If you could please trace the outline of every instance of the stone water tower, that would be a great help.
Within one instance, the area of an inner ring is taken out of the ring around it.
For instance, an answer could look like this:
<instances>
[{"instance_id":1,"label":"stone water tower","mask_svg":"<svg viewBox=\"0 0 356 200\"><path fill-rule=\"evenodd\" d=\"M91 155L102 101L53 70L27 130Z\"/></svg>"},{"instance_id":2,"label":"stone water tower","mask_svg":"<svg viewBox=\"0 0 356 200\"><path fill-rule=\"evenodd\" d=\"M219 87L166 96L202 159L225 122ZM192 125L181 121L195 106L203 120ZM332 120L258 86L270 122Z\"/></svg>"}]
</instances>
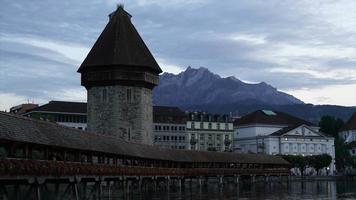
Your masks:
<instances>
[{"instance_id":1,"label":"stone water tower","mask_svg":"<svg viewBox=\"0 0 356 200\"><path fill-rule=\"evenodd\" d=\"M124 10L122 6L119 6L116 11L109 15L109 21L105 28L97 40L78 70L81 75L81 83L87 90L87 95L88 131L116 137L130 141L146 144L152 144L152 90L158 83L159 79L159 75L162 71L137 31L131 22L131 15Z\"/></svg>"}]
</instances>

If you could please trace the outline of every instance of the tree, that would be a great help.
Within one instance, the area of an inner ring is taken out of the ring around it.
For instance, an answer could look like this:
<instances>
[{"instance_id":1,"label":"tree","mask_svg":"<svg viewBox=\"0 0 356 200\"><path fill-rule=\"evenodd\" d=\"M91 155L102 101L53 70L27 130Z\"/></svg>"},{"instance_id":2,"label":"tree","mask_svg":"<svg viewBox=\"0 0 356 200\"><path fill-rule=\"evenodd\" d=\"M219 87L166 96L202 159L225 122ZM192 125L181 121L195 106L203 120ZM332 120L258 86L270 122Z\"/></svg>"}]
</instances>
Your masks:
<instances>
[{"instance_id":1,"label":"tree","mask_svg":"<svg viewBox=\"0 0 356 200\"><path fill-rule=\"evenodd\" d=\"M332 160L332 157L330 155L326 154L321 154L323 155L309 156L309 161L310 165L314 167L317 170L319 170L325 167L327 167L331 164Z\"/></svg>"},{"instance_id":2,"label":"tree","mask_svg":"<svg viewBox=\"0 0 356 200\"><path fill-rule=\"evenodd\" d=\"M326 134L335 138L335 160L336 168L340 171L342 171L347 163L349 163L350 155L348 149L343 140L338 135L339 132L344 124L343 120L330 116L323 116L320 121L319 123L320 129L320 131Z\"/></svg>"},{"instance_id":3,"label":"tree","mask_svg":"<svg viewBox=\"0 0 356 200\"><path fill-rule=\"evenodd\" d=\"M342 119L336 118L332 116L323 116L320 121L319 123L320 129L320 131L330 136L332 136L335 138L337 138L338 137L338 133L344 124L343 120Z\"/></svg>"}]
</instances>

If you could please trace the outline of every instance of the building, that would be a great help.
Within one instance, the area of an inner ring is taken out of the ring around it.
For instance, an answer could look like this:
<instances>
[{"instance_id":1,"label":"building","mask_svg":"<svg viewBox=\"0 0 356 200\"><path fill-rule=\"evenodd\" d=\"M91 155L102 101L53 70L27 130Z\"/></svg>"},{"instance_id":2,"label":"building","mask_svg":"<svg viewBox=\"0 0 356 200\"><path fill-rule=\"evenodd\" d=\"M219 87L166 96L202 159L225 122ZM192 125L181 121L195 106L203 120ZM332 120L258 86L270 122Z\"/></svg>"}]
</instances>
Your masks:
<instances>
[{"instance_id":1,"label":"building","mask_svg":"<svg viewBox=\"0 0 356 200\"><path fill-rule=\"evenodd\" d=\"M10 108L9 112L15 114L21 115L28 111L28 110L38 107L38 104L28 103L24 104L21 104Z\"/></svg>"},{"instance_id":2,"label":"building","mask_svg":"<svg viewBox=\"0 0 356 200\"><path fill-rule=\"evenodd\" d=\"M162 71L137 31L131 22L131 15L124 10L122 6L118 6L117 10L108 16L110 20L90 51L78 70L81 75L81 85L87 89L87 118L89 131L112 136L126 140L144 144L153 144L152 138L152 90L158 83L159 79L159 75Z\"/></svg>"},{"instance_id":3,"label":"building","mask_svg":"<svg viewBox=\"0 0 356 200\"><path fill-rule=\"evenodd\" d=\"M187 128L188 142L188 149L192 150L211 151L232 151L233 127L233 123L231 119L228 115L216 115L208 114L201 112L192 112L188 114Z\"/></svg>"},{"instance_id":4,"label":"building","mask_svg":"<svg viewBox=\"0 0 356 200\"><path fill-rule=\"evenodd\" d=\"M356 111L351 117L344 125L339 133L339 137L340 137L344 140L346 144L348 144L351 149L350 148L350 153L352 156L356 156Z\"/></svg>"},{"instance_id":5,"label":"building","mask_svg":"<svg viewBox=\"0 0 356 200\"><path fill-rule=\"evenodd\" d=\"M186 123L187 121L186 114L177 107L155 106L153 108L153 125L154 145L159 146L164 148L179 149L188 149L188 140L186 130Z\"/></svg>"},{"instance_id":6,"label":"building","mask_svg":"<svg viewBox=\"0 0 356 200\"><path fill-rule=\"evenodd\" d=\"M285 155L300 155L305 156L310 155L329 154L332 158L332 163L330 166L330 171L334 172L335 155L334 138L326 135L319 131L319 127L309 122L292 116L282 112L267 110L259 110L242 117L234 122L234 127L235 131L234 138L234 151L257 153L264 154L276 155L280 154Z\"/></svg>"},{"instance_id":7,"label":"building","mask_svg":"<svg viewBox=\"0 0 356 200\"><path fill-rule=\"evenodd\" d=\"M41 106L38 106L29 110L22 114L24 116L53 122L69 127L85 130L87 129L87 104L82 102L76 102L54 101L50 101L49 103Z\"/></svg>"}]
</instances>

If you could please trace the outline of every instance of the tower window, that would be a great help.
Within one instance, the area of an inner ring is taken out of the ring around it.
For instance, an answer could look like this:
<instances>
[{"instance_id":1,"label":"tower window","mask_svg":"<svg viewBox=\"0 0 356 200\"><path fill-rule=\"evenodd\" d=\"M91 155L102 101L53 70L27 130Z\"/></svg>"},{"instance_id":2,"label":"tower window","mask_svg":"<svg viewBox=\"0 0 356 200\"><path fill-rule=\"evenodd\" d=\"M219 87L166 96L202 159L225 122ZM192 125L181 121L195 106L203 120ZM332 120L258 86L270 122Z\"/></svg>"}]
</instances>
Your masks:
<instances>
[{"instance_id":1,"label":"tower window","mask_svg":"<svg viewBox=\"0 0 356 200\"><path fill-rule=\"evenodd\" d=\"M131 128L127 128L128 135L128 139L130 142L131 138Z\"/></svg>"},{"instance_id":2,"label":"tower window","mask_svg":"<svg viewBox=\"0 0 356 200\"><path fill-rule=\"evenodd\" d=\"M127 102L131 102L132 98L132 93L131 89L127 89L127 94L126 92L127 96Z\"/></svg>"},{"instance_id":3,"label":"tower window","mask_svg":"<svg viewBox=\"0 0 356 200\"><path fill-rule=\"evenodd\" d=\"M107 102L107 91L108 90L104 89L102 91L102 100L103 102Z\"/></svg>"}]
</instances>

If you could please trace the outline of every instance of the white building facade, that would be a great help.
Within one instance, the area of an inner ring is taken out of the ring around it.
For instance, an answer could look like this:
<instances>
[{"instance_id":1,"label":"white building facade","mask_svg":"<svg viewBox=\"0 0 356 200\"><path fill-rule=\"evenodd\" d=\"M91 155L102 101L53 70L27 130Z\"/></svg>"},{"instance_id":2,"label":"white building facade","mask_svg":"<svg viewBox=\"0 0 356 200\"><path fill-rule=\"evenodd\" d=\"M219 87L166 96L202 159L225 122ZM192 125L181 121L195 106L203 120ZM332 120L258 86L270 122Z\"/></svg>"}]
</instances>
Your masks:
<instances>
[{"instance_id":1,"label":"white building facade","mask_svg":"<svg viewBox=\"0 0 356 200\"><path fill-rule=\"evenodd\" d=\"M188 142L188 149L192 150L209 151L232 151L233 127L233 123L230 117L226 115L216 115L208 114L200 112L193 112L188 114L187 128Z\"/></svg>"},{"instance_id":2,"label":"white building facade","mask_svg":"<svg viewBox=\"0 0 356 200\"><path fill-rule=\"evenodd\" d=\"M335 166L335 156L334 137L328 137L324 134L320 132L318 127L306 121L294 117L284 113L264 110L260 110L243 117L235 122L234 145L234 152L245 152L275 155L296 155L309 156L314 155L327 154L332 157L332 162L329 168L329 172L333 173Z\"/></svg>"},{"instance_id":3,"label":"white building facade","mask_svg":"<svg viewBox=\"0 0 356 200\"><path fill-rule=\"evenodd\" d=\"M154 138L153 139L154 145L164 148L179 149L188 149L188 142L186 128L186 117L185 113L176 107L155 106L153 109L153 134Z\"/></svg>"}]
</instances>

